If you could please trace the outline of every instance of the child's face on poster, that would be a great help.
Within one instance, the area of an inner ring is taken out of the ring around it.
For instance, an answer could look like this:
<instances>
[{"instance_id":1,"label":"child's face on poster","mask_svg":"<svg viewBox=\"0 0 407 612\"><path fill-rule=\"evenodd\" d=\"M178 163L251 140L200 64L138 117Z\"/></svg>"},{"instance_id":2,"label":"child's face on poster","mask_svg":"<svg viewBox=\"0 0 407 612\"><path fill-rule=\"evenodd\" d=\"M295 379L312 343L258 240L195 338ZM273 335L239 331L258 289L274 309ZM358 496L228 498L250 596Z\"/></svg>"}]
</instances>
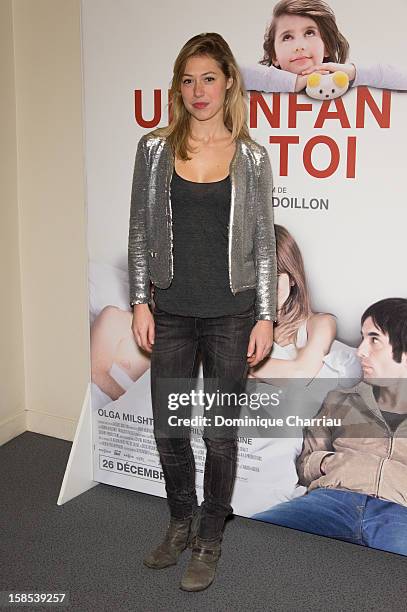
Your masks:
<instances>
[{"instance_id":1,"label":"child's face on poster","mask_svg":"<svg viewBox=\"0 0 407 612\"><path fill-rule=\"evenodd\" d=\"M314 65L322 63L325 55L325 48L316 22L311 18L294 15L283 15L277 19L276 33L274 47L276 59L273 63L282 69L299 75L304 70Z\"/></svg>"}]
</instances>

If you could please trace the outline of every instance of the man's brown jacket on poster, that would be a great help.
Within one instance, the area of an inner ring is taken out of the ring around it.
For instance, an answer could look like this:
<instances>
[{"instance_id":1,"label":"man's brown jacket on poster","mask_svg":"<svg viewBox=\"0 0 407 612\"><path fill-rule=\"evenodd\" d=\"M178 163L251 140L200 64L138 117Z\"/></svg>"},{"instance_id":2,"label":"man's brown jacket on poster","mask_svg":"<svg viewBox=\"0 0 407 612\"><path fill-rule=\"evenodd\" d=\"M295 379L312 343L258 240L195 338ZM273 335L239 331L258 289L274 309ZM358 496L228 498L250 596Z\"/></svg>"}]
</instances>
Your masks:
<instances>
[{"instance_id":1,"label":"man's brown jacket on poster","mask_svg":"<svg viewBox=\"0 0 407 612\"><path fill-rule=\"evenodd\" d=\"M307 486L309 491L319 488L343 489L374 496L407 506L407 419L403 420L394 432L391 431L383 417L374 396L372 386L361 381L356 387L329 392L316 418L341 419L341 425L333 427L321 426L308 427L304 431L304 439L302 451L297 460L297 469L300 484ZM321 462L325 456L324 468L325 474L321 469Z\"/></svg>"}]
</instances>

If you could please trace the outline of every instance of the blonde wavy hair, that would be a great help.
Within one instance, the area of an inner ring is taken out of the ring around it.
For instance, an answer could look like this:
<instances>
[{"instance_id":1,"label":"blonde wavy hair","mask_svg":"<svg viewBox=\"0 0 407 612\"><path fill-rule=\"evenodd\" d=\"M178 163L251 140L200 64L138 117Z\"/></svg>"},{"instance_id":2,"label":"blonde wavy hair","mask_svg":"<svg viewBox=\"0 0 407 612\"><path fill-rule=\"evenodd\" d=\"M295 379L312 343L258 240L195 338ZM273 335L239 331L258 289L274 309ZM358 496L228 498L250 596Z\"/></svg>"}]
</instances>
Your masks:
<instances>
[{"instance_id":1,"label":"blonde wavy hair","mask_svg":"<svg viewBox=\"0 0 407 612\"><path fill-rule=\"evenodd\" d=\"M229 46L220 34L214 33L201 33L188 40L181 49L174 63L170 92L172 119L168 126L155 130L154 134L166 137L176 157L185 161L189 159L187 146L190 133L190 115L183 102L180 89L187 62L189 58L197 56L207 56L215 60L221 69L226 79L233 78L233 83L226 93L224 105L224 124L231 133L234 140L238 138L251 141L247 124L247 115L246 92L243 86L243 81L235 59Z\"/></svg>"},{"instance_id":2,"label":"blonde wavy hair","mask_svg":"<svg viewBox=\"0 0 407 612\"><path fill-rule=\"evenodd\" d=\"M303 321L308 319L313 314L310 302L310 298L302 255L297 243L285 227L275 224L276 247L277 257L277 275L285 273L288 275L291 287L289 295L277 317L277 325L279 336L279 343L283 340L289 341L295 335Z\"/></svg>"}]
</instances>

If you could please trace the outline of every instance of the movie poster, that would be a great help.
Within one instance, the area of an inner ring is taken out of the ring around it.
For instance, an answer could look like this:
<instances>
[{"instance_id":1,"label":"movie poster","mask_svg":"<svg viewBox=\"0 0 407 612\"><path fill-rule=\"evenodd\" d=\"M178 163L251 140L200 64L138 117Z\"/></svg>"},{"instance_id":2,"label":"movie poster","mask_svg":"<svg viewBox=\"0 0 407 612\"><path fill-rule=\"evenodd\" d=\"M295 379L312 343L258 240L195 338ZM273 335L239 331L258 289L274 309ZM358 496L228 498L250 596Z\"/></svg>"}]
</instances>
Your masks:
<instances>
[{"instance_id":1,"label":"movie poster","mask_svg":"<svg viewBox=\"0 0 407 612\"><path fill-rule=\"evenodd\" d=\"M162 3L136 3L131 0L82 0L82 26L89 269L89 290L94 466L94 480L165 497L164 479L154 441L150 393L149 356L137 347L131 331L132 314L129 304L127 249L130 197L135 153L140 136L169 122L168 94L174 59L185 42L199 32L219 32L226 40L234 53L246 85L250 134L269 151L273 174L273 204L280 245L295 271L286 270L281 276L303 290L314 318L297 325L292 342L275 342L271 355L251 376L249 388L284 397L284 425L242 427L239 433L239 459L232 504L236 514L320 533L311 525L300 521L302 500L316 499L317 510L334 500L309 495L312 490L357 493L361 504L368 496L381 523L381 500L391 501L394 512L407 513L407 423L401 415L397 423L379 410L363 362L361 316L370 305L387 298L407 298L404 235L407 219L403 195L404 145L406 139L407 69L401 62L407 6L399 0L387 8L385 19L380 4L361 0L356 13L352 2L286 2L286 11L272 17L276 2L259 0L249 6L227 0L222 4L208 0L198 20L184 0L167 5ZM351 395L370 408L373 423L365 416L374 448L372 461L364 461L366 448L364 434L354 434L349 449L335 427L335 407L324 399L342 392L345 406ZM198 498L201 502L205 450L199 426L192 428L191 440L196 462ZM323 331L318 325L332 326L328 343L320 355L310 356L310 343ZM396 546L397 534L392 533L380 540L365 540L364 545L407 554ZM318 444L304 428L318 414L323 441ZM282 363L285 378L299 381L292 394L275 382ZM327 529L323 534L348 540L345 527L334 533ZM298 367L300 355L307 353L305 370ZM259 406L253 410L260 419L263 412ZM295 5L307 5L299 15Z\"/></svg>"}]
</instances>

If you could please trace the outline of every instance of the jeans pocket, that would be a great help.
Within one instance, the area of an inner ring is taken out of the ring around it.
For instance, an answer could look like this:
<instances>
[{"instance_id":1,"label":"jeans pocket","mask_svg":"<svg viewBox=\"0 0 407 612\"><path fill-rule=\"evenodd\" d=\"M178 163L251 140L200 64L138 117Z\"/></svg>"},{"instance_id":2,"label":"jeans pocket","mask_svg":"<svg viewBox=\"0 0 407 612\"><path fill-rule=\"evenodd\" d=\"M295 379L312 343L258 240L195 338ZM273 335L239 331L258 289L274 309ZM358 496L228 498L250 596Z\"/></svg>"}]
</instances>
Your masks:
<instances>
[{"instance_id":1,"label":"jeans pocket","mask_svg":"<svg viewBox=\"0 0 407 612\"><path fill-rule=\"evenodd\" d=\"M232 316L239 319L249 318L254 316L255 314L255 309L253 305L246 310L241 313L239 313Z\"/></svg>"},{"instance_id":2,"label":"jeans pocket","mask_svg":"<svg viewBox=\"0 0 407 612\"><path fill-rule=\"evenodd\" d=\"M166 312L160 309L155 305L154 304L153 313L154 316L159 315L163 315L167 314Z\"/></svg>"}]
</instances>

